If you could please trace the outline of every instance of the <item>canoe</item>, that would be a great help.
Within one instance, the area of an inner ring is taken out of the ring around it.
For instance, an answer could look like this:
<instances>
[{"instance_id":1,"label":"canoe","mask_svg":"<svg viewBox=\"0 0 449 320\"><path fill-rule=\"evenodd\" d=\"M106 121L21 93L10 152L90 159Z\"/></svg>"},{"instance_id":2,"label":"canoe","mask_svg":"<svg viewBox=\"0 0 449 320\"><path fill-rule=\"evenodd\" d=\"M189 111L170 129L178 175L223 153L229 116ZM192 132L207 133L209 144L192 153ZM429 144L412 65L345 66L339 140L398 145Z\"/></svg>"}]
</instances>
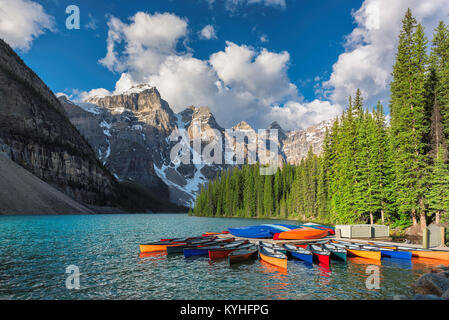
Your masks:
<instances>
[{"instance_id":1,"label":"canoe","mask_svg":"<svg viewBox=\"0 0 449 320\"><path fill-rule=\"evenodd\" d=\"M442 260L449 260L449 251L437 250L420 249L412 248L407 249L410 250L412 254L412 256L422 258L426 258ZM398 247L398 250L405 250L401 247Z\"/></svg>"},{"instance_id":2,"label":"canoe","mask_svg":"<svg viewBox=\"0 0 449 320\"><path fill-rule=\"evenodd\" d=\"M283 247L280 246L276 244L260 241L259 242L259 246L261 246L275 250L282 253L286 254L287 250Z\"/></svg>"},{"instance_id":3,"label":"canoe","mask_svg":"<svg viewBox=\"0 0 449 320\"><path fill-rule=\"evenodd\" d=\"M227 248L231 248L236 246L239 244L229 244L223 241L209 245L200 245L196 247L192 248L187 248L183 249L183 253L186 258L194 256L207 256L209 251L210 250L214 249Z\"/></svg>"},{"instance_id":4,"label":"canoe","mask_svg":"<svg viewBox=\"0 0 449 320\"><path fill-rule=\"evenodd\" d=\"M287 269L287 256L283 253L277 251L260 245L259 249L259 253L260 259L266 262L271 264L282 268Z\"/></svg>"},{"instance_id":5,"label":"canoe","mask_svg":"<svg viewBox=\"0 0 449 320\"><path fill-rule=\"evenodd\" d=\"M382 257L386 257L398 259L411 260L412 258L412 252L410 251L401 251L390 248L379 247L371 246L360 246L365 249L375 250L379 250L381 251L381 255Z\"/></svg>"},{"instance_id":6,"label":"canoe","mask_svg":"<svg viewBox=\"0 0 449 320\"><path fill-rule=\"evenodd\" d=\"M331 244L323 244L323 248L331 252L331 258L337 259L338 260L347 261L347 253L346 249L335 246Z\"/></svg>"},{"instance_id":7,"label":"canoe","mask_svg":"<svg viewBox=\"0 0 449 320\"><path fill-rule=\"evenodd\" d=\"M304 261L304 262L313 263L313 256L312 252L306 249L297 247L293 245L288 244L284 244L285 250L286 248L288 252L293 258Z\"/></svg>"},{"instance_id":8,"label":"canoe","mask_svg":"<svg viewBox=\"0 0 449 320\"><path fill-rule=\"evenodd\" d=\"M328 231L315 228L307 227L303 227L295 229L292 230L279 233L274 235L273 239L294 240L317 239L323 238L327 236L328 235Z\"/></svg>"},{"instance_id":9,"label":"canoe","mask_svg":"<svg viewBox=\"0 0 449 320\"><path fill-rule=\"evenodd\" d=\"M379 250L371 250L362 248L354 245L355 246L347 246L346 249L348 253L354 256L355 256L368 259L377 260L381 260L381 251Z\"/></svg>"},{"instance_id":10,"label":"canoe","mask_svg":"<svg viewBox=\"0 0 449 320\"><path fill-rule=\"evenodd\" d=\"M309 245L309 249L313 254L313 255L319 263L327 265L329 265L330 261L330 251L322 248L322 247L315 245Z\"/></svg>"},{"instance_id":11,"label":"canoe","mask_svg":"<svg viewBox=\"0 0 449 320\"><path fill-rule=\"evenodd\" d=\"M230 244L220 248L215 248L209 249L208 253L209 257L210 260L214 260L218 259L227 258L230 253L236 250L241 249L245 249L255 245L253 245L248 243L248 241L238 241L240 242L232 243Z\"/></svg>"},{"instance_id":12,"label":"canoe","mask_svg":"<svg viewBox=\"0 0 449 320\"><path fill-rule=\"evenodd\" d=\"M203 237L207 237L223 234L229 234L229 231L224 231L220 232L206 232L201 236Z\"/></svg>"},{"instance_id":13,"label":"canoe","mask_svg":"<svg viewBox=\"0 0 449 320\"><path fill-rule=\"evenodd\" d=\"M231 252L228 256L228 261L229 265L232 265L241 262L252 260L256 260L258 257L258 251L257 247L253 245L253 246L249 247L245 249L238 249L234 251Z\"/></svg>"},{"instance_id":14,"label":"canoe","mask_svg":"<svg viewBox=\"0 0 449 320\"><path fill-rule=\"evenodd\" d=\"M202 246L208 246L212 245L217 244L217 242L208 240L203 240L205 241L199 241L195 242L187 243L183 245L175 246L169 246L166 248L167 254L170 254L183 253L183 250L187 248L194 248Z\"/></svg>"},{"instance_id":15,"label":"canoe","mask_svg":"<svg viewBox=\"0 0 449 320\"><path fill-rule=\"evenodd\" d=\"M307 224L303 224L303 226L310 227L310 228L314 228L327 231L330 235L334 235L335 233L335 229L336 228L327 226L314 223L305 223Z\"/></svg>"},{"instance_id":16,"label":"canoe","mask_svg":"<svg viewBox=\"0 0 449 320\"><path fill-rule=\"evenodd\" d=\"M440 250L436 250L420 248L411 247L403 246L397 246L393 248L400 252L411 252L413 257L425 258L443 260L449 260L449 251Z\"/></svg>"},{"instance_id":17,"label":"canoe","mask_svg":"<svg viewBox=\"0 0 449 320\"><path fill-rule=\"evenodd\" d=\"M297 225L277 224L265 224L261 225L251 226L246 227L228 228L229 233L235 236L246 238L259 238L261 239L266 238L273 238L274 234L295 229L299 227Z\"/></svg>"},{"instance_id":18,"label":"canoe","mask_svg":"<svg viewBox=\"0 0 449 320\"><path fill-rule=\"evenodd\" d=\"M140 251L142 253L149 252L166 251L166 248L172 246L181 246L186 244L186 242L181 242L161 241L157 241L159 242L155 242L144 244L139 245Z\"/></svg>"}]
</instances>

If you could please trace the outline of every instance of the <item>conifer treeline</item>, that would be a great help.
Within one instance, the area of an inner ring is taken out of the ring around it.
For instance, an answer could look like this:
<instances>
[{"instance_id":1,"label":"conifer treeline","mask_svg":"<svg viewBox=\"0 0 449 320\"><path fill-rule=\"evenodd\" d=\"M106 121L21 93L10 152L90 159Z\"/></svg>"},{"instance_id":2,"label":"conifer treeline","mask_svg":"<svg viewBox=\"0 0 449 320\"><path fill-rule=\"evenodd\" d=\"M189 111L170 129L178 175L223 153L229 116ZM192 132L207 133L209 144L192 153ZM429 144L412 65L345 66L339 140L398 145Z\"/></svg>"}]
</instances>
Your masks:
<instances>
[{"instance_id":1,"label":"conifer treeline","mask_svg":"<svg viewBox=\"0 0 449 320\"><path fill-rule=\"evenodd\" d=\"M448 154L449 130L449 28L441 21L437 27L429 49L422 25L417 23L410 10L406 11L400 35L390 91L390 125L386 120L383 107L379 102L373 110L365 110L361 93L358 89L354 98L350 97L347 109L334 123L330 131L326 132L323 144L323 153L319 156L314 155L312 149L297 167L287 164L273 176L259 176L259 165L246 165L223 172L202 189L196 200L193 214L208 216L277 217L340 223L369 222L381 222L401 226L420 223L424 225L433 220L449 219L449 177Z\"/></svg>"}]
</instances>

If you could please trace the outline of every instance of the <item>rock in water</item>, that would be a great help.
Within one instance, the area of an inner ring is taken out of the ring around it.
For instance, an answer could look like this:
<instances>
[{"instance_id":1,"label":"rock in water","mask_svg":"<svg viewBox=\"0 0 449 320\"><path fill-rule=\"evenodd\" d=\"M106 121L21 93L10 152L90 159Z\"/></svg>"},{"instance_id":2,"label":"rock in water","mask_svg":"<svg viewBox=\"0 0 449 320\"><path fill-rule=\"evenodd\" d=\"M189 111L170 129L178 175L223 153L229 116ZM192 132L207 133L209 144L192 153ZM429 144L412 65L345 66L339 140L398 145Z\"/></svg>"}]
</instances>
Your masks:
<instances>
[{"instance_id":1,"label":"rock in water","mask_svg":"<svg viewBox=\"0 0 449 320\"><path fill-rule=\"evenodd\" d=\"M442 296L449 288L449 280L445 277L438 274L432 273L422 275L415 283L414 286L416 294L433 294L438 296Z\"/></svg>"},{"instance_id":2,"label":"rock in water","mask_svg":"<svg viewBox=\"0 0 449 320\"><path fill-rule=\"evenodd\" d=\"M445 291L445 293L440 297L444 300L449 300L449 289Z\"/></svg>"}]
</instances>

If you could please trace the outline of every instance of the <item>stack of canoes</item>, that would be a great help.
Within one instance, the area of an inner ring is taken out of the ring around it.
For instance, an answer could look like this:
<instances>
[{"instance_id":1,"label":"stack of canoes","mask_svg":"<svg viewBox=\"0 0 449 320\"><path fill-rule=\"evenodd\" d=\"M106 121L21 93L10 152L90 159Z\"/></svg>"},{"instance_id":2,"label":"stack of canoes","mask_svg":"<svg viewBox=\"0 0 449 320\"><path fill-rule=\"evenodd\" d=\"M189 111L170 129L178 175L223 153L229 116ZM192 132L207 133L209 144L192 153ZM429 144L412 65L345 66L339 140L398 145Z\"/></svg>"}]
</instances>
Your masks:
<instances>
[{"instance_id":1,"label":"stack of canoes","mask_svg":"<svg viewBox=\"0 0 449 320\"><path fill-rule=\"evenodd\" d=\"M320 239L325 237L329 234L335 234L334 228L316 224L297 225L277 224L264 224L262 225L250 226L246 227L232 228L228 229L231 234L238 237L264 239L271 239L278 240L276 239L289 240L297 240Z\"/></svg>"},{"instance_id":2,"label":"stack of canoes","mask_svg":"<svg viewBox=\"0 0 449 320\"><path fill-rule=\"evenodd\" d=\"M272 239L275 234L283 232L292 230L298 228L298 225L276 224L265 224L261 225L251 226L246 227L228 228L229 233L234 236L246 238L262 239L267 238Z\"/></svg>"}]
</instances>

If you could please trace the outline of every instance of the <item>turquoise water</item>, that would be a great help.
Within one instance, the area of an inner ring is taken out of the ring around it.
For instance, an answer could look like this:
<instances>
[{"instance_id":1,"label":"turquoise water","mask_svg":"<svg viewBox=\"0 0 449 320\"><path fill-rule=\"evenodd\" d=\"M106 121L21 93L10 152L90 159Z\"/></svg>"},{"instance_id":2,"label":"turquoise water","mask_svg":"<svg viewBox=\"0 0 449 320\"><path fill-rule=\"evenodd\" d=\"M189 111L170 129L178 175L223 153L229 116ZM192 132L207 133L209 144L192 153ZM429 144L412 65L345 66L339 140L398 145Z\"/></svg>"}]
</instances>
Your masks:
<instances>
[{"instance_id":1,"label":"turquoise water","mask_svg":"<svg viewBox=\"0 0 449 320\"><path fill-rule=\"evenodd\" d=\"M211 262L206 258L185 259L182 255L168 256L158 254L140 258L138 244L166 237L180 237L200 234L207 231L219 231L232 227L276 222L260 220L191 217L177 214L144 214L138 215L54 216L0 216L0 299L385 299L389 299L396 294L412 295L410 284L431 266L430 261L415 261L411 263L383 259L380 266L380 289L367 290L365 282L368 276L366 269L370 262L362 259L355 259L346 263L332 262L330 270L316 265L310 266L298 261L289 261L287 273L260 261L229 267L226 260ZM70 265L76 265L80 271L80 290L70 290L66 288L66 268Z\"/></svg>"}]
</instances>

